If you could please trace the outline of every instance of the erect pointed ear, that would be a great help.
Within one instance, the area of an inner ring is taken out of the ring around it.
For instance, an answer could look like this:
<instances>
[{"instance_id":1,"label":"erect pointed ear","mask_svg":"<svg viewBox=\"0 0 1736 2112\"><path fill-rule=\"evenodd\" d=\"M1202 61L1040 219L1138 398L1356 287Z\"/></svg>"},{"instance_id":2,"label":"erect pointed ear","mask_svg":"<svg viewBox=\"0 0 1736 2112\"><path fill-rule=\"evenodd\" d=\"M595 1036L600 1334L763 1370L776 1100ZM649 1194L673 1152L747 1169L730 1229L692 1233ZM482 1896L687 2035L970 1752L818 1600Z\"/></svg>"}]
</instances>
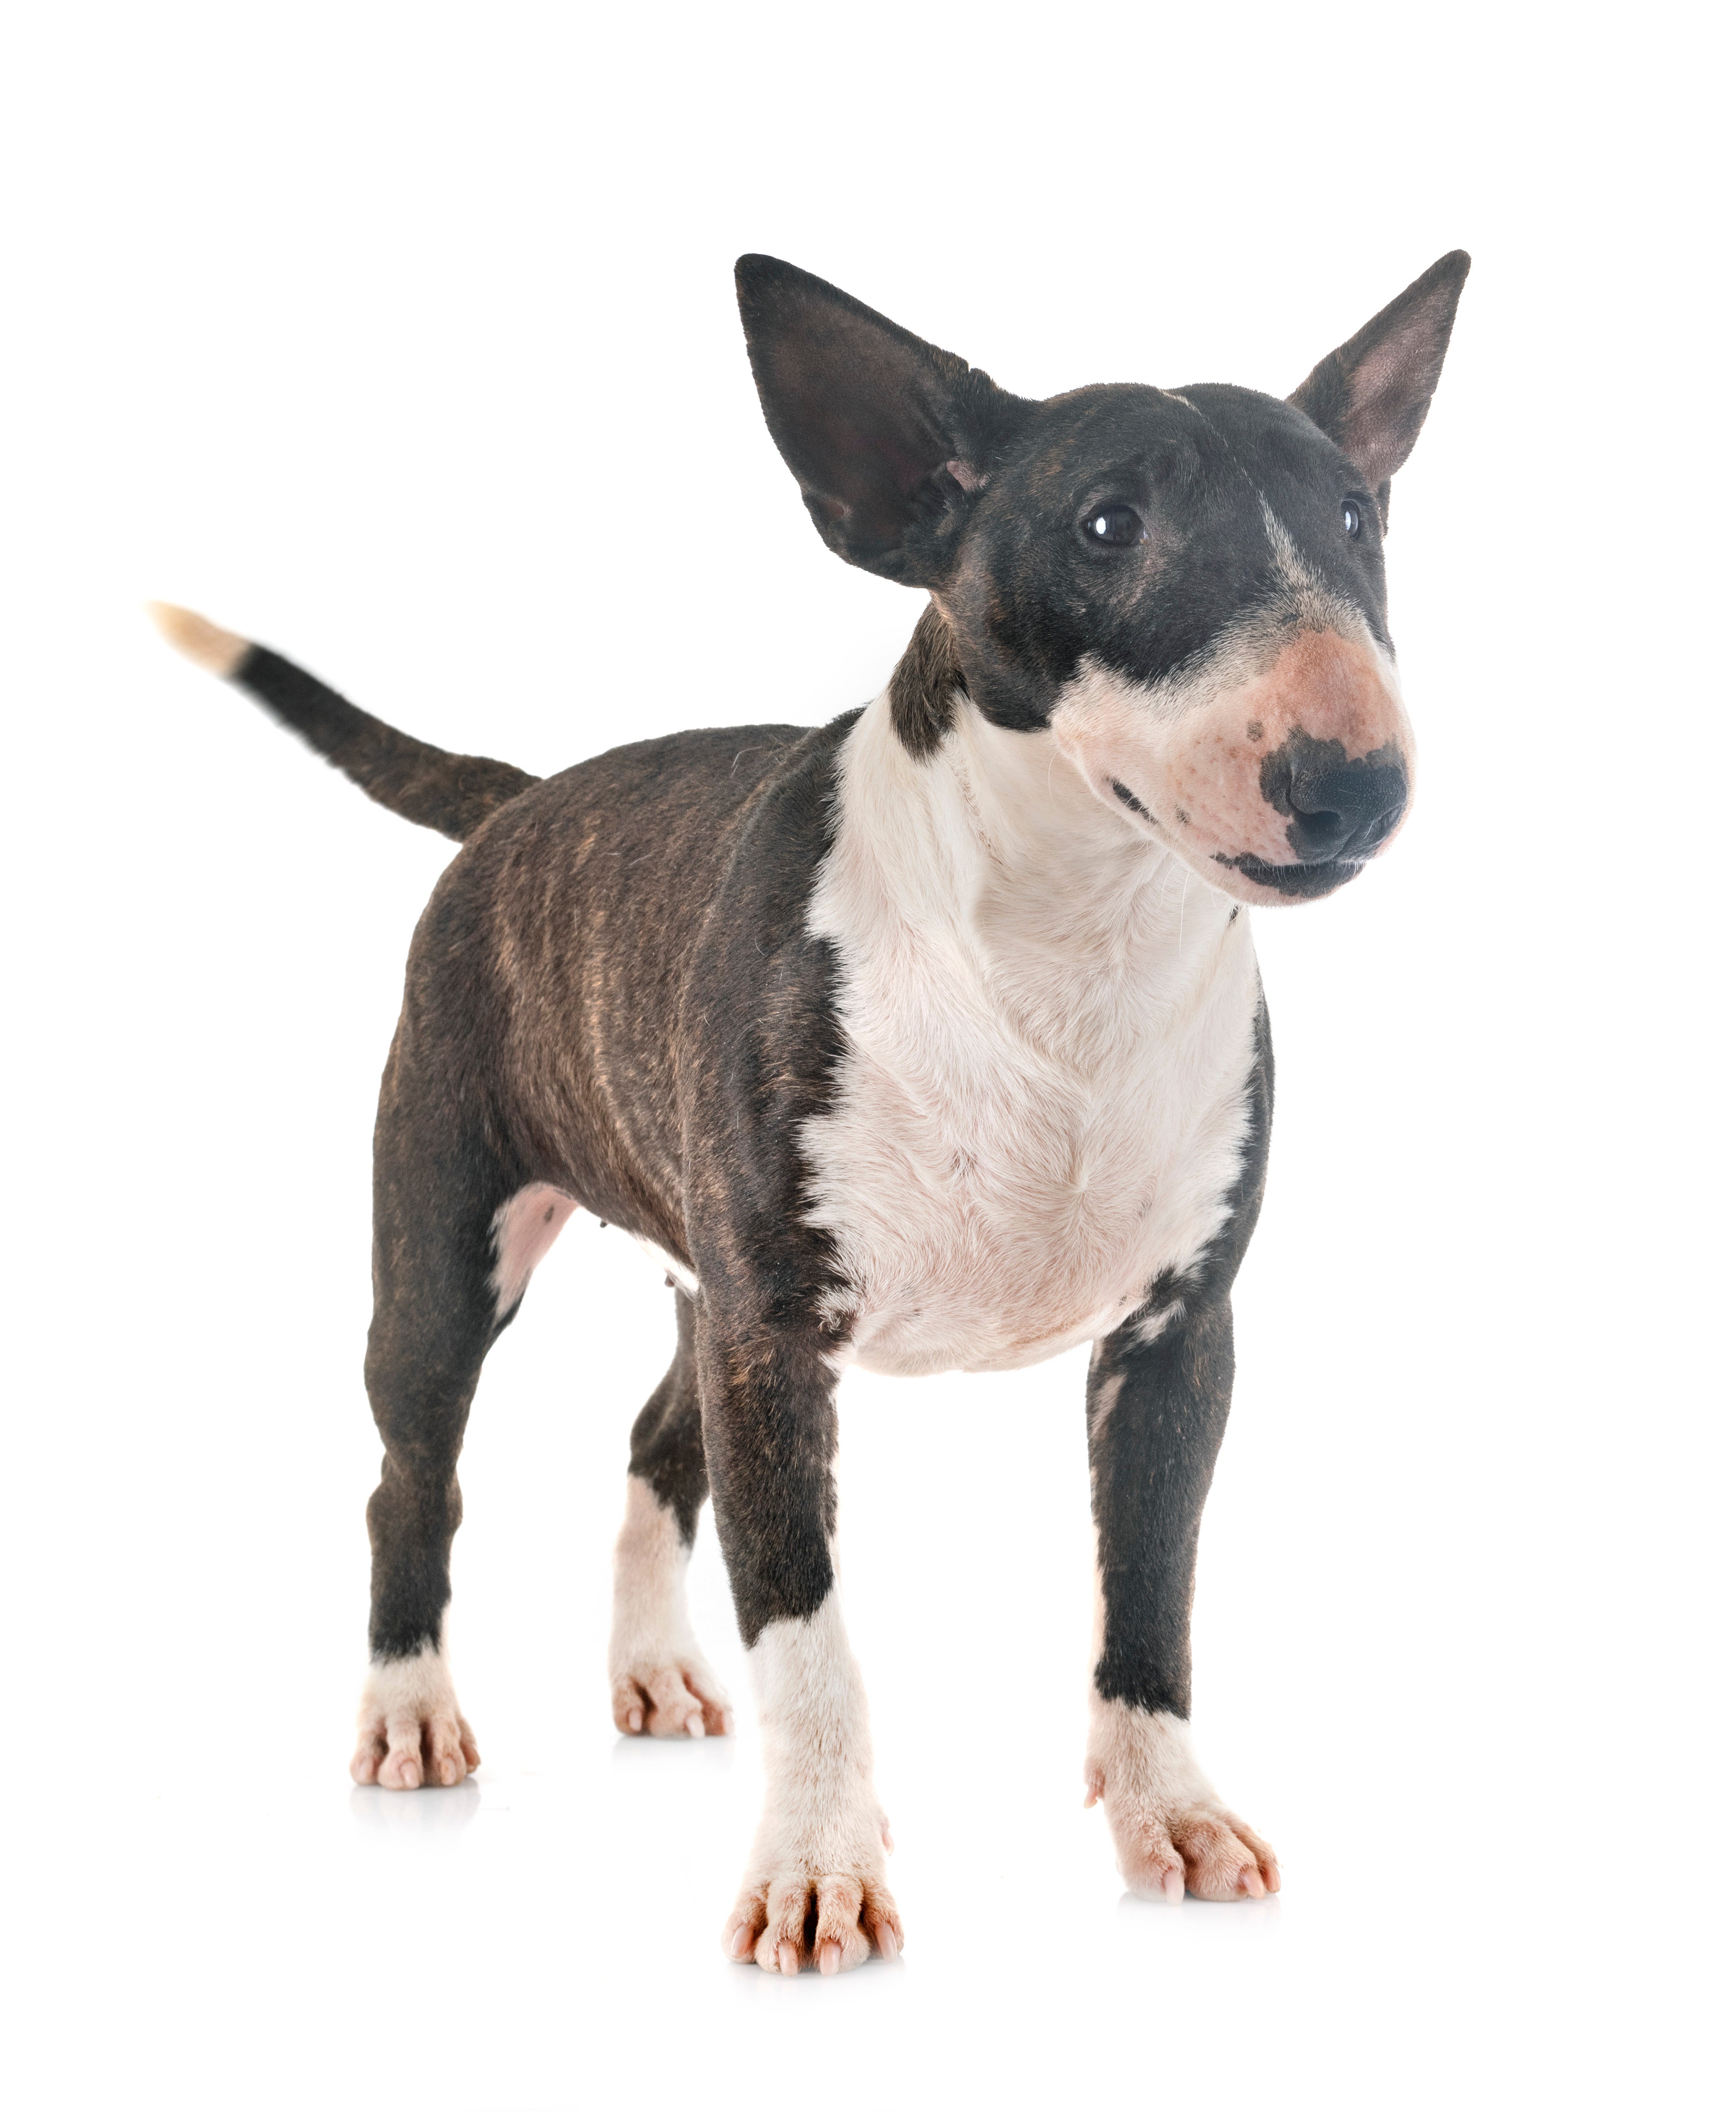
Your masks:
<instances>
[{"instance_id":1,"label":"erect pointed ear","mask_svg":"<svg viewBox=\"0 0 1736 2112\"><path fill-rule=\"evenodd\" d=\"M1034 407L998 388L986 374L900 328L820 279L768 256L745 255L736 264L737 289L749 354L768 425L825 543L848 562L912 585L934 585L945 577L970 501L991 475L996 456Z\"/></svg>"},{"instance_id":2,"label":"erect pointed ear","mask_svg":"<svg viewBox=\"0 0 1736 2112\"><path fill-rule=\"evenodd\" d=\"M1466 252L1455 251L1442 257L1353 337L1319 363L1287 401L1305 412L1358 467L1385 507L1383 487L1407 457L1421 429L1441 372L1460 294L1471 262Z\"/></svg>"}]
</instances>

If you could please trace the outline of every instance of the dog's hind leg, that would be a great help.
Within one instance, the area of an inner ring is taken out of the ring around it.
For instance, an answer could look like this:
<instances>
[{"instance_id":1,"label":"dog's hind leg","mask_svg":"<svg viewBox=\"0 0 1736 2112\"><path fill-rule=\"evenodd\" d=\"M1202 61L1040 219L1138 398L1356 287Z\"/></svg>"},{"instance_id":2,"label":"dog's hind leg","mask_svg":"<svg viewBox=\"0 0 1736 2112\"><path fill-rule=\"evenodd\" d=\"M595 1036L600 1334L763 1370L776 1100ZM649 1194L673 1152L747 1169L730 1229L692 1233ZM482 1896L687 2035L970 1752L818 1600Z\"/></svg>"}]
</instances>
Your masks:
<instances>
[{"instance_id":1,"label":"dog's hind leg","mask_svg":"<svg viewBox=\"0 0 1736 2112\"><path fill-rule=\"evenodd\" d=\"M623 1733L677 1736L728 1734L734 1727L728 1698L693 1636L686 1607L686 1578L699 1511L708 1495L691 1299L679 1289L675 1292L679 1342L670 1369L636 1420L631 1438L626 1519L615 1550L615 1587L609 1668L614 1722Z\"/></svg>"},{"instance_id":2,"label":"dog's hind leg","mask_svg":"<svg viewBox=\"0 0 1736 2112\"><path fill-rule=\"evenodd\" d=\"M375 1309L366 1359L367 1391L385 1450L380 1483L367 1508L372 1558L370 1658L351 1772L355 1781L401 1790L459 1782L480 1758L473 1736L458 1708L444 1644L452 1541L462 1513L456 1468L470 1406L487 1350L515 1313L531 1270L573 1206L563 1195L529 1185L491 1139L485 1111L467 1106L440 1049L428 1050L408 1004L384 1077L376 1140L374 1268Z\"/></svg>"}]
</instances>

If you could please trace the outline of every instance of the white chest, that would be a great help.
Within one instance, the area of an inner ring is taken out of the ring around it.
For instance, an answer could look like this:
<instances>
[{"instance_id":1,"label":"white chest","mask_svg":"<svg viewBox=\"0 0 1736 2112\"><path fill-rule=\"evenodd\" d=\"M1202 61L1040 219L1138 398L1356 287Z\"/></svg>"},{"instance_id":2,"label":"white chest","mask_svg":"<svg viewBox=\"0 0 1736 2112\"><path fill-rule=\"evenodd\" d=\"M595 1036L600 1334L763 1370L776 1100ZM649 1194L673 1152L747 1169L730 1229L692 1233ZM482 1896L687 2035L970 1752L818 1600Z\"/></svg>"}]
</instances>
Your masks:
<instances>
[{"instance_id":1,"label":"white chest","mask_svg":"<svg viewBox=\"0 0 1736 2112\"><path fill-rule=\"evenodd\" d=\"M809 1124L803 1141L812 1174L810 1220L831 1232L843 1268L853 1359L875 1371L993 1370L1031 1363L1109 1331L1139 1304L1161 1271L1184 1269L1220 1228L1241 1160L1259 988L1246 917L1174 867L1048 771L1044 735L1004 734L972 717L938 759L914 762L871 707L844 751L838 831L809 920L836 948L846 1048L831 1111Z\"/></svg>"}]
</instances>

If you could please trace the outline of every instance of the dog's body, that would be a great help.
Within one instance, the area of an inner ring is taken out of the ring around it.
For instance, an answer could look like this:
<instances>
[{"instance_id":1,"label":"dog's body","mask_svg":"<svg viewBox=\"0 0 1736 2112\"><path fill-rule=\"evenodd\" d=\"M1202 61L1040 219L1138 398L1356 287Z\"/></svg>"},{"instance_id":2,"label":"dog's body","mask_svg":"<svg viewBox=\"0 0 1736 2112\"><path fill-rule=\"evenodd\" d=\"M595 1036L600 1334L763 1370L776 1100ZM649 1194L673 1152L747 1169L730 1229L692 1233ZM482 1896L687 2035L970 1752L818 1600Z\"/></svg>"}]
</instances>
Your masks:
<instances>
[{"instance_id":1,"label":"dog's body","mask_svg":"<svg viewBox=\"0 0 1736 2112\"><path fill-rule=\"evenodd\" d=\"M683 1577L699 1507L710 1492L761 1709L770 1778L766 1814L727 1944L772 1969L847 1965L903 1940L886 1882L863 1694L832 1588L834 1392L841 1371L1005 1370L1093 1340L1088 1418L1100 1582L1087 1773L1137 1890L1230 1898L1277 1887L1272 1851L1222 1805L1189 1756L1187 1627L1199 1519L1229 1402L1231 1283L1258 1214L1271 1106L1272 1058L1245 904L1329 892L1389 840L1408 799L1410 743L1392 671L1375 521L1433 394L1466 262L1442 262L1282 404L1242 390L1097 389L1030 405L790 266L743 260L743 316L768 421L827 542L853 562L928 589L932 601L886 693L829 727L750 727L640 743L540 782L505 765L431 751L367 717L275 655L171 612L177 642L255 694L385 803L464 840L418 927L376 1131L376 1311L367 1377L386 1459L368 1514L375 1555L371 1668L354 1773L394 1788L457 1780L476 1759L441 1645L462 1428L483 1359L567 1216L583 1208L652 1247L678 1284L677 1358L634 1429L610 1668L619 1727L677 1735L727 1730L728 1704L687 1627Z\"/></svg>"}]
</instances>

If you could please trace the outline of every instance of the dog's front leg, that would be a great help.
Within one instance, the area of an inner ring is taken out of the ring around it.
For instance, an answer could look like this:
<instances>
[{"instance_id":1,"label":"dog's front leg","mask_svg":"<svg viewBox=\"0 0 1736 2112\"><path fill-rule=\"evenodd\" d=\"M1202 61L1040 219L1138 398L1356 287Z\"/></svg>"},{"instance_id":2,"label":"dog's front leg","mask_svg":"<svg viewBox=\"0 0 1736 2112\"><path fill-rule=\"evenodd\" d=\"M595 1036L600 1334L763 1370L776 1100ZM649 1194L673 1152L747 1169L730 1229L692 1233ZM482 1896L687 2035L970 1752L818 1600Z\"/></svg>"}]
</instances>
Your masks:
<instances>
[{"instance_id":1,"label":"dog's front leg","mask_svg":"<svg viewBox=\"0 0 1736 2112\"><path fill-rule=\"evenodd\" d=\"M874 1789L865 1689L842 1624L832 1555L836 1508L834 1377L813 1329L781 1330L761 1322L733 1330L702 1309L699 1331L705 1447L718 1525L755 1691L767 1771L766 1801L742 1887L723 1934L728 1955L787 1974L813 1964L825 1973L859 1964L876 1950L891 1958L903 1947L900 1924L886 1879L886 1821Z\"/></svg>"},{"instance_id":2,"label":"dog's front leg","mask_svg":"<svg viewBox=\"0 0 1736 2112\"><path fill-rule=\"evenodd\" d=\"M1189 1735L1191 1664L1189 1627L1200 1520L1228 1411L1234 1359L1227 1293L1136 1317L1099 1344L1091 1364L1087 1399L1098 1593L1087 1768L1087 1804L1104 1801L1122 1877L1134 1892L1180 1902L1185 1889L1209 1900L1260 1896L1279 1887L1274 1850L1223 1803L1193 1757Z\"/></svg>"}]
</instances>

